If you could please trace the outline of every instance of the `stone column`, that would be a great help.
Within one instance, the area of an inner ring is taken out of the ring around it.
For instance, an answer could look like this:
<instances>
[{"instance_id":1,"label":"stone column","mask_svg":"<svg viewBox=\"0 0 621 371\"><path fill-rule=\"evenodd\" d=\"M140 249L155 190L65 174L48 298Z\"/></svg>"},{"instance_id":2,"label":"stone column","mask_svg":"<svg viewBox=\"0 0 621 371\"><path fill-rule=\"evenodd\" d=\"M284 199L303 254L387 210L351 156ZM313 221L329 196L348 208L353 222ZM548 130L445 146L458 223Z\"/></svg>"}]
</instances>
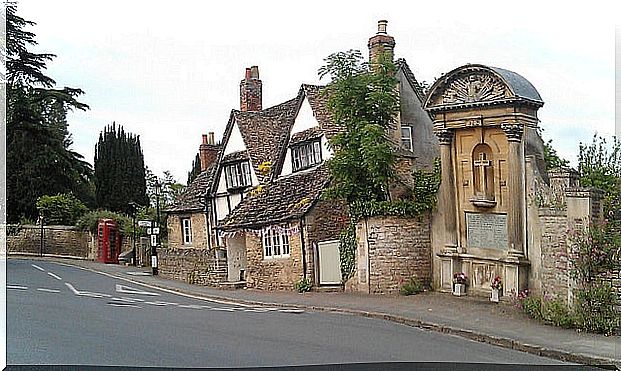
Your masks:
<instances>
[{"instance_id":1,"label":"stone column","mask_svg":"<svg viewBox=\"0 0 621 371\"><path fill-rule=\"evenodd\" d=\"M445 252L457 252L457 247L458 243L457 236L456 211L456 204L452 156L452 142L454 135L454 131L447 129L439 129L435 133L439 140L441 160L441 182L439 190L438 209L444 214L444 248Z\"/></svg>"},{"instance_id":2,"label":"stone column","mask_svg":"<svg viewBox=\"0 0 621 371\"><path fill-rule=\"evenodd\" d=\"M516 257L524 257L523 220L524 199L525 199L523 178L524 174L524 161L522 147L523 124L513 124L502 124L501 128L505 132L508 142L509 149L508 154L508 173L507 177L508 195L508 213L507 217L508 231L509 254Z\"/></svg>"}]
</instances>

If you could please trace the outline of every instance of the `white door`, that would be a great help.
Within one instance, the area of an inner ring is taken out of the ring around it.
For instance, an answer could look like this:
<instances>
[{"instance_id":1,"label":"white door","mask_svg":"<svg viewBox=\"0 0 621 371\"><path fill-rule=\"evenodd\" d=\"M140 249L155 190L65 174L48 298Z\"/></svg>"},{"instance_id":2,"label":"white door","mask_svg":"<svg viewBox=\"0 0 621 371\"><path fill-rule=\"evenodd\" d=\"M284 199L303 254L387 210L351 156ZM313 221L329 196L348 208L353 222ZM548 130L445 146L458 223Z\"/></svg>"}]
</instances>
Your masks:
<instances>
[{"instance_id":1,"label":"white door","mask_svg":"<svg viewBox=\"0 0 621 371\"><path fill-rule=\"evenodd\" d=\"M319 285L326 285L341 284L342 278L341 279L339 248L339 240L334 241L330 241L318 243L319 267Z\"/></svg>"}]
</instances>

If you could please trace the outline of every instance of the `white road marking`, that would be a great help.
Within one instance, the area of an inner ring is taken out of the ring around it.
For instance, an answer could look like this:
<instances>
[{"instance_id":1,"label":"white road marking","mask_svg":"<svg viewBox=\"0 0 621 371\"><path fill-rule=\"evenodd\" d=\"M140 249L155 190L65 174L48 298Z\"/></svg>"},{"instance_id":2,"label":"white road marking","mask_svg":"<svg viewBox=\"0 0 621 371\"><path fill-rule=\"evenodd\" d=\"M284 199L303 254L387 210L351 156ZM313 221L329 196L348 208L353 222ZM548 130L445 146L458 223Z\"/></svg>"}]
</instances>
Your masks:
<instances>
[{"instance_id":1,"label":"white road marking","mask_svg":"<svg viewBox=\"0 0 621 371\"><path fill-rule=\"evenodd\" d=\"M84 296L98 298L107 297L111 297L111 295L99 293L90 292L86 291L78 291L74 286L69 283L65 283L65 284L75 295L80 296Z\"/></svg>"},{"instance_id":2,"label":"white road marking","mask_svg":"<svg viewBox=\"0 0 621 371\"><path fill-rule=\"evenodd\" d=\"M60 290L44 288L37 288L38 291L54 293L59 293L60 291Z\"/></svg>"},{"instance_id":3,"label":"white road marking","mask_svg":"<svg viewBox=\"0 0 621 371\"><path fill-rule=\"evenodd\" d=\"M134 303L134 301L132 300L126 299L124 298L112 297L111 300L123 302Z\"/></svg>"},{"instance_id":4,"label":"white road marking","mask_svg":"<svg viewBox=\"0 0 621 371\"><path fill-rule=\"evenodd\" d=\"M144 295L153 296L160 296L160 294L158 293L151 292L145 291L127 286L126 286L118 284L116 286L116 291L121 293L130 294Z\"/></svg>"},{"instance_id":5,"label":"white road marking","mask_svg":"<svg viewBox=\"0 0 621 371\"><path fill-rule=\"evenodd\" d=\"M196 309L202 309L202 306L198 305L195 305L192 304L188 305L178 305L179 308Z\"/></svg>"},{"instance_id":6,"label":"white road marking","mask_svg":"<svg viewBox=\"0 0 621 371\"><path fill-rule=\"evenodd\" d=\"M133 298L123 297L121 298L127 301L136 302L143 302L146 300L138 298Z\"/></svg>"},{"instance_id":7,"label":"white road marking","mask_svg":"<svg viewBox=\"0 0 621 371\"><path fill-rule=\"evenodd\" d=\"M62 278L51 272L47 272L47 274L53 277L58 280L62 280Z\"/></svg>"},{"instance_id":8,"label":"white road marking","mask_svg":"<svg viewBox=\"0 0 621 371\"><path fill-rule=\"evenodd\" d=\"M135 272L131 271L133 272L126 272L126 274L136 276L151 276L152 274L153 273L145 272Z\"/></svg>"},{"instance_id":9,"label":"white road marking","mask_svg":"<svg viewBox=\"0 0 621 371\"><path fill-rule=\"evenodd\" d=\"M107 303L107 305L118 307L126 307L139 308L143 308L139 306L134 304L123 304Z\"/></svg>"},{"instance_id":10,"label":"white road marking","mask_svg":"<svg viewBox=\"0 0 621 371\"><path fill-rule=\"evenodd\" d=\"M41 271L46 272L44 271L46 270L41 267L37 265L33 264L31 264L32 266L33 267Z\"/></svg>"},{"instance_id":11,"label":"white road marking","mask_svg":"<svg viewBox=\"0 0 621 371\"><path fill-rule=\"evenodd\" d=\"M234 309L230 308L221 308L213 307L215 308L211 308L211 310L220 311L224 311L231 312L235 311Z\"/></svg>"},{"instance_id":12,"label":"white road marking","mask_svg":"<svg viewBox=\"0 0 621 371\"><path fill-rule=\"evenodd\" d=\"M243 309L244 312L248 312L263 313L267 312L267 310L257 309Z\"/></svg>"},{"instance_id":13,"label":"white road marking","mask_svg":"<svg viewBox=\"0 0 621 371\"><path fill-rule=\"evenodd\" d=\"M22 290L26 290L29 288L25 286L9 285L7 285L6 288L9 289Z\"/></svg>"}]
</instances>

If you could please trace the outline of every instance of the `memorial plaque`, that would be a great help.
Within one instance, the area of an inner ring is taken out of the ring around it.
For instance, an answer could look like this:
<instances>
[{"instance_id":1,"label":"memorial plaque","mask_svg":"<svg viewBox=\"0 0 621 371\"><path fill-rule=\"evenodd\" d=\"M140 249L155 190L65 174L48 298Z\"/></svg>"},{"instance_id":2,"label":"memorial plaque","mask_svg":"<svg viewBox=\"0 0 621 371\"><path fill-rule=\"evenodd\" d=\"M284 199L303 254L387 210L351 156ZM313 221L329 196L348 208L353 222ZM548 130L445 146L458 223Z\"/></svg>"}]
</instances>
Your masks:
<instances>
[{"instance_id":1,"label":"memorial plaque","mask_svg":"<svg viewBox=\"0 0 621 371\"><path fill-rule=\"evenodd\" d=\"M507 214L466 213L467 239L468 247L479 248L508 249L507 228Z\"/></svg>"}]
</instances>

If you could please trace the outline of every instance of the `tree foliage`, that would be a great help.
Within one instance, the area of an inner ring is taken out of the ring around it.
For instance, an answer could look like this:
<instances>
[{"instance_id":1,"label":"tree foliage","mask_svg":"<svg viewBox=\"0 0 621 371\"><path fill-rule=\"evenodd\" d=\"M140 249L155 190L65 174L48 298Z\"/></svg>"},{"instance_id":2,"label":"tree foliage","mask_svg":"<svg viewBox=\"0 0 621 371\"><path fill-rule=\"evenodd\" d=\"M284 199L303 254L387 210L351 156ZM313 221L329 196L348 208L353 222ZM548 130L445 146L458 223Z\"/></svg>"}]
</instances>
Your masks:
<instances>
[{"instance_id":1,"label":"tree foliage","mask_svg":"<svg viewBox=\"0 0 621 371\"><path fill-rule=\"evenodd\" d=\"M331 82L326 89L328 109L332 112L335 124L344 129L328 140L334 152L334 156L327 162L332 176L332 183L325 193L328 197L345 199L349 203L356 201L380 201L388 199L388 183L394 176L395 155L386 133L388 128L394 123L399 107L395 64L385 55L380 55L377 62L370 66L362 61L362 54L356 50L332 54L325 59L326 64L318 70L320 77L330 76Z\"/></svg>"},{"instance_id":2,"label":"tree foliage","mask_svg":"<svg viewBox=\"0 0 621 371\"><path fill-rule=\"evenodd\" d=\"M132 210L129 202L134 202L140 205L147 206L149 201L146 192L145 166L139 136L124 131L123 127L114 123L107 127L100 133L98 142L95 148L95 156L94 160L95 176L96 199L98 208L129 214Z\"/></svg>"},{"instance_id":3,"label":"tree foliage","mask_svg":"<svg viewBox=\"0 0 621 371\"><path fill-rule=\"evenodd\" d=\"M88 208L72 194L59 194L53 196L45 195L40 197L37 201L36 206L39 211L39 215L42 215L45 219L45 224L54 225L73 225L87 212Z\"/></svg>"},{"instance_id":4,"label":"tree foliage","mask_svg":"<svg viewBox=\"0 0 621 371\"><path fill-rule=\"evenodd\" d=\"M197 153L195 158L192 163L192 167L190 171L188 173L187 183L185 184L189 185L201 172L201 163L199 154Z\"/></svg>"},{"instance_id":5,"label":"tree foliage","mask_svg":"<svg viewBox=\"0 0 621 371\"><path fill-rule=\"evenodd\" d=\"M547 142L544 142L544 159L546 163L547 169L563 168L567 168L569 165L569 161L560 157L557 152L552 145L552 140L548 140Z\"/></svg>"},{"instance_id":6,"label":"tree foliage","mask_svg":"<svg viewBox=\"0 0 621 371\"><path fill-rule=\"evenodd\" d=\"M621 220L621 141L613 137L610 144L604 138L595 134L592 143L588 145L581 143L579 149L579 166L580 182L581 186L598 188L604 191L604 195L603 206L606 217Z\"/></svg>"},{"instance_id":7,"label":"tree foliage","mask_svg":"<svg viewBox=\"0 0 621 371\"><path fill-rule=\"evenodd\" d=\"M30 46L36 45L35 34L24 29L35 24L16 15L16 4L7 4L6 9L6 49L7 127L6 136L7 188L7 217L10 222L15 222L21 219L37 219L36 201L40 196L64 193L73 193L80 199L88 203L92 201L90 178L92 174L92 169L82 156L71 149L72 139L68 129L67 114L74 109L85 110L89 107L76 99L84 92L80 89L67 87L55 88L55 80L45 74L46 64L54 58L53 54L38 54L27 51Z\"/></svg>"}]
</instances>

